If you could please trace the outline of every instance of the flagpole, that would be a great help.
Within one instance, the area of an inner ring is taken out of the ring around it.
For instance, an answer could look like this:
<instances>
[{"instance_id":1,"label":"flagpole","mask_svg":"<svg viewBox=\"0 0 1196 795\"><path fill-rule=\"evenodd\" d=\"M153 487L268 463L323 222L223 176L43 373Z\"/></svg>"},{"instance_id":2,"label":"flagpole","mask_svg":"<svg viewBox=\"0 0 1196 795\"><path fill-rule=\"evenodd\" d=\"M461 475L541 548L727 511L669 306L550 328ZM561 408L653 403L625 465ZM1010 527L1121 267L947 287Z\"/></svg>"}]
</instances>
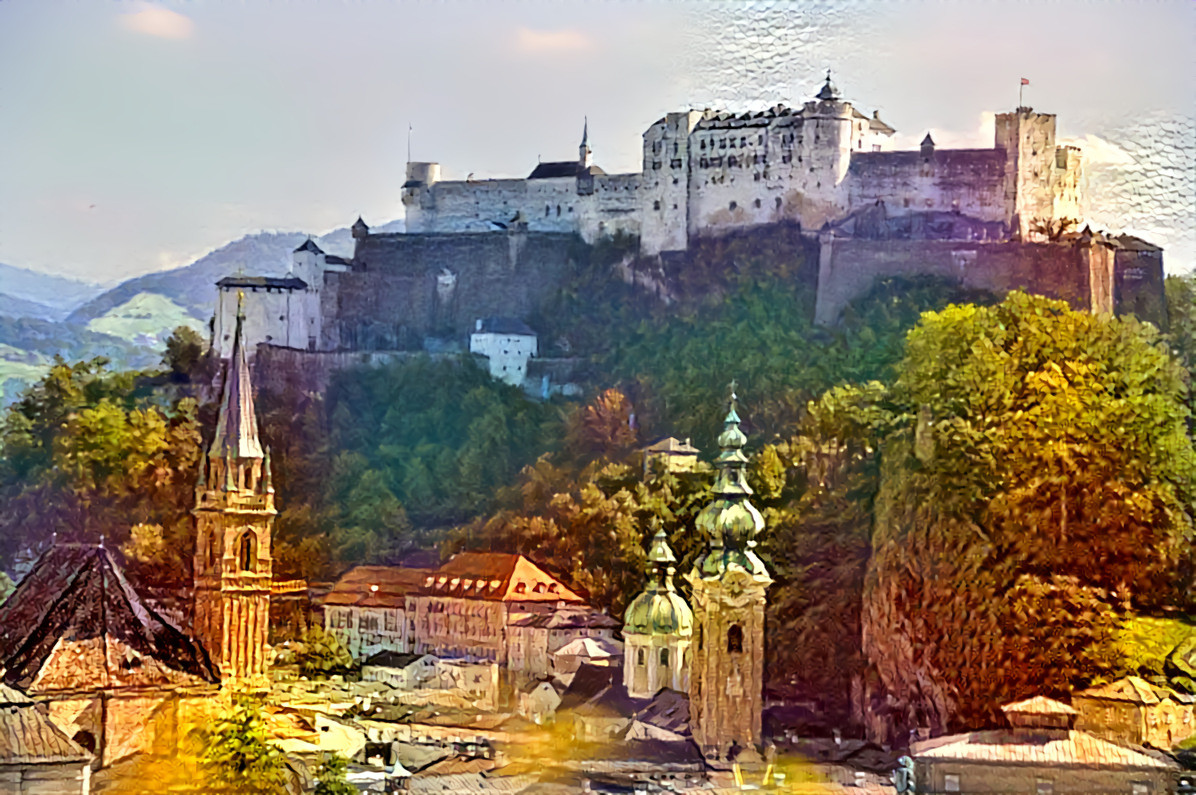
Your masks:
<instances>
[{"instance_id":1,"label":"flagpole","mask_svg":"<svg viewBox=\"0 0 1196 795\"><path fill-rule=\"evenodd\" d=\"M1018 111L1023 107L1023 93L1025 84L1023 80L1019 79L1019 90Z\"/></svg>"}]
</instances>

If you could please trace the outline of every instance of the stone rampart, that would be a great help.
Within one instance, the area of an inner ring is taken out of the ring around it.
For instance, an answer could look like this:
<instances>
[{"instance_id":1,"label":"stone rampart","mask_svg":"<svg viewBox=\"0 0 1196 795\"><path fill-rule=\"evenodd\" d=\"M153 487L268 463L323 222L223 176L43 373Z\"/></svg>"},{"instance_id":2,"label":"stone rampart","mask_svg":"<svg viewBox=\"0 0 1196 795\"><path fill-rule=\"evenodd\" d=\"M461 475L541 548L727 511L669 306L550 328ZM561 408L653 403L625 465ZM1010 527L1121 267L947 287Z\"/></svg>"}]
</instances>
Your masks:
<instances>
[{"instance_id":1,"label":"stone rampart","mask_svg":"<svg viewBox=\"0 0 1196 795\"><path fill-rule=\"evenodd\" d=\"M898 276L934 275L953 280L967 288L988 290L1000 294L1019 289L1067 301L1074 309L1108 313L1114 310L1114 248L1101 243L1036 243L935 240L907 241L844 239L824 234L820 240L819 278L815 322L832 325L849 302L867 291L876 279Z\"/></svg>"}]
</instances>

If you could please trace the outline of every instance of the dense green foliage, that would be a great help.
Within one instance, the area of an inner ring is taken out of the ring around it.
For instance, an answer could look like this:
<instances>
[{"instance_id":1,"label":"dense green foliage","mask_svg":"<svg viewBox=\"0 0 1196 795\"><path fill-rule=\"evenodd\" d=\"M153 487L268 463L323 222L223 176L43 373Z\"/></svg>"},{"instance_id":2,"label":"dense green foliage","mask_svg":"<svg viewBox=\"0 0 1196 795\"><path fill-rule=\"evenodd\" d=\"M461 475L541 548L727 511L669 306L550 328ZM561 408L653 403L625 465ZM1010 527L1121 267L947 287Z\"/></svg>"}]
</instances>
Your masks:
<instances>
[{"instance_id":1,"label":"dense green foliage","mask_svg":"<svg viewBox=\"0 0 1196 795\"><path fill-rule=\"evenodd\" d=\"M111 372L102 358L70 365L59 360L42 380L30 387L9 409L0 432L0 556L11 565L36 553L53 537L66 541L97 543L103 540L115 547L130 541L133 526L142 527L142 536L157 534L164 542L156 559L135 556L134 564L145 563L138 573L159 581L178 582L194 535L190 517L200 444L197 402L185 390L161 388L154 378L134 372Z\"/></svg>"},{"instance_id":2,"label":"dense green foliage","mask_svg":"<svg viewBox=\"0 0 1196 795\"><path fill-rule=\"evenodd\" d=\"M346 777L347 771L347 759L336 754L326 754L322 760L317 774L314 795L356 795L359 791L356 787L349 783Z\"/></svg>"},{"instance_id":3,"label":"dense green foliage","mask_svg":"<svg viewBox=\"0 0 1196 795\"><path fill-rule=\"evenodd\" d=\"M262 702L246 697L237 697L230 709L215 722L207 735L201 761L201 769L204 780L204 791L215 793L237 793L241 795L286 795L288 779L283 753L267 742L267 728L262 717Z\"/></svg>"},{"instance_id":4,"label":"dense green foliage","mask_svg":"<svg viewBox=\"0 0 1196 795\"><path fill-rule=\"evenodd\" d=\"M301 674L310 678L324 679L334 675L342 675L349 672L353 667L353 659L349 652L336 637L317 626L313 626L304 636L295 657Z\"/></svg>"},{"instance_id":5,"label":"dense green foliage","mask_svg":"<svg viewBox=\"0 0 1196 795\"><path fill-rule=\"evenodd\" d=\"M961 306L926 315L912 332L894 386L882 394L860 395L857 412L868 406L888 416L873 426L882 454L864 606L865 650L888 690L910 704L910 719L941 729L991 718L999 704L1039 692L1058 693L1125 668L1116 646L1120 613L1183 603L1188 585L1195 455L1187 431L1187 394L1185 374L1149 324L1070 311L1065 304L1015 293L995 308Z\"/></svg>"}]
</instances>

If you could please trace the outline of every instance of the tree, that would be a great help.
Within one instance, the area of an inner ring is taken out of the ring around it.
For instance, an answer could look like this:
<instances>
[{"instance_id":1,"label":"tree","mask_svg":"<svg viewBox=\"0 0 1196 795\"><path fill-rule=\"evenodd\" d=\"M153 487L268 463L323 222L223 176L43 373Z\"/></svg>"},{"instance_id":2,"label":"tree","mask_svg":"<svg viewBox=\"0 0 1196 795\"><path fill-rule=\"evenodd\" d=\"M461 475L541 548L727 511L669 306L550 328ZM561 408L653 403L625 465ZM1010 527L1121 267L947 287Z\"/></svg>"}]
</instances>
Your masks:
<instances>
[{"instance_id":1,"label":"tree","mask_svg":"<svg viewBox=\"0 0 1196 795\"><path fill-rule=\"evenodd\" d=\"M332 675L346 673L353 668L353 659L349 652L336 637L317 626L313 626L303 637L303 648L296 655L300 673L310 678L326 678Z\"/></svg>"},{"instance_id":2,"label":"tree","mask_svg":"<svg viewBox=\"0 0 1196 795\"><path fill-rule=\"evenodd\" d=\"M214 724L207 737L201 761L201 768L205 781L205 791L243 795L283 795L288 792L288 777L282 752L267 741L267 730L262 715L263 703L248 697L236 697L230 707Z\"/></svg>"},{"instance_id":3,"label":"tree","mask_svg":"<svg viewBox=\"0 0 1196 795\"><path fill-rule=\"evenodd\" d=\"M358 789L348 782L346 777L347 769L347 760L336 754L326 754L322 760L316 778L316 786L313 795L357 795Z\"/></svg>"},{"instance_id":4,"label":"tree","mask_svg":"<svg viewBox=\"0 0 1196 795\"><path fill-rule=\"evenodd\" d=\"M1111 622L1125 610L1148 611L1183 603L1187 593L1195 458L1188 432L1186 376L1152 326L1136 321L1071 311L1064 303L1014 292L995 307L955 306L925 316L910 334L895 384L871 404L889 416L877 426L880 465L863 610L864 650L888 692L907 704L907 720L940 731L995 720L999 704L1041 692L1058 695L1119 670Z\"/></svg>"}]
</instances>

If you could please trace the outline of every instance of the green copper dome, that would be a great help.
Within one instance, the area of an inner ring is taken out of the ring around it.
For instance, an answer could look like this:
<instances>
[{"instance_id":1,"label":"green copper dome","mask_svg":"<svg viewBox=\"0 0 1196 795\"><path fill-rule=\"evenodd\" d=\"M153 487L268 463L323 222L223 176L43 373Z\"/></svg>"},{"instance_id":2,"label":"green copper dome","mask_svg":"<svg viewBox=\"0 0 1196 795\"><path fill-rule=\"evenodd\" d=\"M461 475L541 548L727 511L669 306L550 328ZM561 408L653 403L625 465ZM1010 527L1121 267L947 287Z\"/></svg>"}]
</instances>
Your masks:
<instances>
[{"instance_id":1,"label":"green copper dome","mask_svg":"<svg viewBox=\"0 0 1196 795\"><path fill-rule=\"evenodd\" d=\"M648 557L654 568L646 588L629 605L624 614L623 634L691 636L693 629L693 615L689 606L675 589L671 564L676 562L675 556L668 544L663 530L657 530ZM661 568L665 571L661 578Z\"/></svg>"},{"instance_id":2,"label":"green copper dome","mask_svg":"<svg viewBox=\"0 0 1196 795\"><path fill-rule=\"evenodd\" d=\"M732 385L730 404L718 442L721 449L715 463L717 474L713 488L714 498L699 514L695 523L698 530L707 538L707 550L696 564L703 577L717 575L731 568L740 568L750 573L768 575L765 566L753 550L756 545L755 537L764 529L763 517L749 499L752 491L746 480L746 467L748 460L743 451L747 438L738 425L741 421L737 411L737 396Z\"/></svg>"}]
</instances>

